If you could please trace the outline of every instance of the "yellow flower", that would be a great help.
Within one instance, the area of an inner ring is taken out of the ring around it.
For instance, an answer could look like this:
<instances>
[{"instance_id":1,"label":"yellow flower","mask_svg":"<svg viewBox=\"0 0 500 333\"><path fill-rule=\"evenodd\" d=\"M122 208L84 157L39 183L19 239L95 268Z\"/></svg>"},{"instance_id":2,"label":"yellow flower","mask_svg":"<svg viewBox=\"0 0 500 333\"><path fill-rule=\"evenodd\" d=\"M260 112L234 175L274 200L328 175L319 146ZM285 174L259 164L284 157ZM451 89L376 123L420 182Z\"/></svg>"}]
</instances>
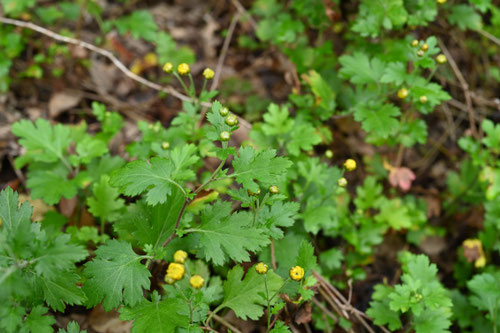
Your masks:
<instances>
[{"instance_id":1,"label":"yellow flower","mask_svg":"<svg viewBox=\"0 0 500 333\"><path fill-rule=\"evenodd\" d=\"M182 279L185 273L185 268L183 264L177 263L170 263L167 270L167 276L172 279L176 281Z\"/></svg>"},{"instance_id":2,"label":"yellow flower","mask_svg":"<svg viewBox=\"0 0 500 333\"><path fill-rule=\"evenodd\" d=\"M190 68L188 64L186 63L180 63L177 68L177 72L181 75L186 75L190 73Z\"/></svg>"},{"instance_id":3,"label":"yellow flower","mask_svg":"<svg viewBox=\"0 0 500 333\"><path fill-rule=\"evenodd\" d=\"M330 159L333 158L333 154L332 150L329 149L325 151L325 157Z\"/></svg>"},{"instance_id":4,"label":"yellow flower","mask_svg":"<svg viewBox=\"0 0 500 333\"><path fill-rule=\"evenodd\" d=\"M437 3L442 4L446 3L447 0L436 0Z\"/></svg>"},{"instance_id":5,"label":"yellow flower","mask_svg":"<svg viewBox=\"0 0 500 333\"><path fill-rule=\"evenodd\" d=\"M345 166L346 170L351 171L355 170L357 165L355 160L351 159L347 159L344 163L344 168Z\"/></svg>"},{"instance_id":6,"label":"yellow flower","mask_svg":"<svg viewBox=\"0 0 500 333\"><path fill-rule=\"evenodd\" d=\"M222 141L229 141L230 137L230 133L226 131L224 131L220 133L219 138Z\"/></svg>"},{"instance_id":7,"label":"yellow flower","mask_svg":"<svg viewBox=\"0 0 500 333\"><path fill-rule=\"evenodd\" d=\"M420 49L425 52L426 51L428 50L428 44L426 43L424 43L421 47Z\"/></svg>"},{"instance_id":8,"label":"yellow flower","mask_svg":"<svg viewBox=\"0 0 500 333\"><path fill-rule=\"evenodd\" d=\"M417 56L422 57L426 54L425 53L423 50L418 50L417 52Z\"/></svg>"},{"instance_id":9,"label":"yellow flower","mask_svg":"<svg viewBox=\"0 0 500 333\"><path fill-rule=\"evenodd\" d=\"M417 47L419 43L419 41L415 39L416 40L414 40L409 44L413 47Z\"/></svg>"},{"instance_id":10,"label":"yellow flower","mask_svg":"<svg viewBox=\"0 0 500 333\"><path fill-rule=\"evenodd\" d=\"M403 99L404 99L408 96L409 92L406 88L402 88L398 90L397 94L398 98Z\"/></svg>"},{"instance_id":11,"label":"yellow flower","mask_svg":"<svg viewBox=\"0 0 500 333\"><path fill-rule=\"evenodd\" d=\"M166 141L162 142L162 149L163 149L165 150L170 148L170 143Z\"/></svg>"},{"instance_id":12,"label":"yellow flower","mask_svg":"<svg viewBox=\"0 0 500 333\"><path fill-rule=\"evenodd\" d=\"M205 68L203 72L204 73L202 73L205 78L205 79L209 80L213 79L215 74L213 70L209 68Z\"/></svg>"},{"instance_id":13,"label":"yellow flower","mask_svg":"<svg viewBox=\"0 0 500 333\"><path fill-rule=\"evenodd\" d=\"M464 255L468 262L474 261L475 267L478 268L484 267L486 263L486 259L482 245L482 242L478 239L467 239L462 243L464 250Z\"/></svg>"},{"instance_id":14,"label":"yellow flower","mask_svg":"<svg viewBox=\"0 0 500 333\"><path fill-rule=\"evenodd\" d=\"M274 185L273 185L269 187L269 192L272 194L277 194L279 193L279 189L278 186Z\"/></svg>"},{"instance_id":15,"label":"yellow flower","mask_svg":"<svg viewBox=\"0 0 500 333\"><path fill-rule=\"evenodd\" d=\"M165 71L167 73L172 73L174 67L172 63L168 62L163 66L163 71Z\"/></svg>"},{"instance_id":16,"label":"yellow flower","mask_svg":"<svg viewBox=\"0 0 500 333\"><path fill-rule=\"evenodd\" d=\"M425 96L420 96L419 101L421 101L419 102L423 104L427 103L428 99L427 96L423 95Z\"/></svg>"},{"instance_id":17,"label":"yellow flower","mask_svg":"<svg viewBox=\"0 0 500 333\"><path fill-rule=\"evenodd\" d=\"M439 54L436 58L436 60L439 64L443 64L447 62L447 59L445 55L443 54Z\"/></svg>"},{"instance_id":18,"label":"yellow flower","mask_svg":"<svg viewBox=\"0 0 500 333\"><path fill-rule=\"evenodd\" d=\"M174 253L174 261L181 264L185 263L186 259L187 259L188 255L185 251L181 250L179 250Z\"/></svg>"},{"instance_id":19,"label":"yellow flower","mask_svg":"<svg viewBox=\"0 0 500 333\"><path fill-rule=\"evenodd\" d=\"M347 186L347 182L346 178L342 177L338 179L338 184L340 187L344 187Z\"/></svg>"},{"instance_id":20,"label":"yellow flower","mask_svg":"<svg viewBox=\"0 0 500 333\"><path fill-rule=\"evenodd\" d=\"M204 280L202 276L198 275L193 275L190 279L190 283L192 287L196 289L200 289L203 285L204 284Z\"/></svg>"},{"instance_id":21,"label":"yellow flower","mask_svg":"<svg viewBox=\"0 0 500 333\"><path fill-rule=\"evenodd\" d=\"M256 272L259 274L266 274L268 270L268 266L262 262L259 262L255 267Z\"/></svg>"},{"instance_id":22,"label":"yellow flower","mask_svg":"<svg viewBox=\"0 0 500 333\"><path fill-rule=\"evenodd\" d=\"M289 272L290 277L292 280L299 281L304 277L304 273L305 273L303 268L299 266L295 266L291 268Z\"/></svg>"},{"instance_id":23,"label":"yellow flower","mask_svg":"<svg viewBox=\"0 0 500 333\"><path fill-rule=\"evenodd\" d=\"M130 69L131 72L137 75L139 75L142 71L143 70L142 61L139 59L135 59Z\"/></svg>"}]
</instances>

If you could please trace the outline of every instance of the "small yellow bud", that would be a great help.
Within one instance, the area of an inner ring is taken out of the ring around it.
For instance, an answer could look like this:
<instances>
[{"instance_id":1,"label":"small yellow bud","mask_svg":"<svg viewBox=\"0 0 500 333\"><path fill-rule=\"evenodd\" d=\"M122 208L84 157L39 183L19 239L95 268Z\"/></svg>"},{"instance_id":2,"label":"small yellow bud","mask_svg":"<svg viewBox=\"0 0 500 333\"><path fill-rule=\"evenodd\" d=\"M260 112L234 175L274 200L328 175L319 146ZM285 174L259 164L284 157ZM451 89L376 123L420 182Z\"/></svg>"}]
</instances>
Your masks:
<instances>
[{"instance_id":1,"label":"small yellow bud","mask_svg":"<svg viewBox=\"0 0 500 333\"><path fill-rule=\"evenodd\" d=\"M136 59L133 63L130 69L131 72L137 75L138 75L142 72L143 68L142 61L140 59Z\"/></svg>"},{"instance_id":2,"label":"small yellow bud","mask_svg":"<svg viewBox=\"0 0 500 333\"><path fill-rule=\"evenodd\" d=\"M176 281L176 280L167 275L166 275L164 280L165 280L166 283L171 285L175 283Z\"/></svg>"},{"instance_id":3,"label":"small yellow bud","mask_svg":"<svg viewBox=\"0 0 500 333\"><path fill-rule=\"evenodd\" d=\"M262 262L259 262L255 267L255 269L257 273L263 275L261 274L266 274L268 270L268 266Z\"/></svg>"},{"instance_id":4,"label":"small yellow bud","mask_svg":"<svg viewBox=\"0 0 500 333\"><path fill-rule=\"evenodd\" d=\"M292 280L299 281L304 277L304 273L305 273L303 268L299 266L295 266L291 268L289 272L289 275Z\"/></svg>"},{"instance_id":5,"label":"small yellow bud","mask_svg":"<svg viewBox=\"0 0 500 333\"><path fill-rule=\"evenodd\" d=\"M259 196L261 192L261 191L259 188L257 192L253 192L249 190L247 190L247 193L252 196Z\"/></svg>"},{"instance_id":6,"label":"small yellow bud","mask_svg":"<svg viewBox=\"0 0 500 333\"><path fill-rule=\"evenodd\" d=\"M186 75L190 73L190 68L188 64L186 63L180 63L177 68L177 72L181 75Z\"/></svg>"},{"instance_id":7,"label":"small yellow bud","mask_svg":"<svg viewBox=\"0 0 500 333\"><path fill-rule=\"evenodd\" d=\"M443 4L446 3L447 0L437 0L435 1L439 4Z\"/></svg>"},{"instance_id":8,"label":"small yellow bud","mask_svg":"<svg viewBox=\"0 0 500 333\"><path fill-rule=\"evenodd\" d=\"M427 103L428 99L427 96L423 95L425 96L420 96L419 99L420 103L424 104Z\"/></svg>"},{"instance_id":9,"label":"small yellow bud","mask_svg":"<svg viewBox=\"0 0 500 333\"><path fill-rule=\"evenodd\" d=\"M409 44L413 47L417 47L419 43L419 41L415 39L416 40L414 40Z\"/></svg>"},{"instance_id":10,"label":"small yellow bud","mask_svg":"<svg viewBox=\"0 0 500 333\"><path fill-rule=\"evenodd\" d=\"M357 166L356 161L352 159L348 159L344 162L344 166L346 170L351 171L355 170Z\"/></svg>"},{"instance_id":11,"label":"small yellow bud","mask_svg":"<svg viewBox=\"0 0 500 333\"><path fill-rule=\"evenodd\" d=\"M403 99L404 99L408 96L409 92L406 88L402 88L398 90L397 94L398 98Z\"/></svg>"},{"instance_id":12,"label":"small yellow bud","mask_svg":"<svg viewBox=\"0 0 500 333\"><path fill-rule=\"evenodd\" d=\"M233 114L231 114L227 116L225 120L225 123L230 126L234 126L238 124L238 120L236 116Z\"/></svg>"},{"instance_id":13,"label":"small yellow bud","mask_svg":"<svg viewBox=\"0 0 500 333\"><path fill-rule=\"evenodd\" d=\"M417 56L422 57L425 55L425 52L421 50L418 50L417 52Z\"/></svg>"},{"instance_id":14,"label":"small yellow bud","mask_svg":"<svg viewBox=\"0 0 500 333\"><path fill-rule=\"evenodd\" d=\"M215 74L213 70L209 68L205 68L202 74L203 74L204 78L208 80L209 80L213 79Z\"/></svg>"},{"instance_id":15,"label":"small yellow bud","mask_svg":"<svg viewBox=\"0 0 500 333\"><path fill-rule=\"evenodd\" d=\"M219 111L220 115L223 117L227 116L229 113L229 109L226 107L222 107Z\"/></svg>"},{"instance_id":16,"label":"small yellow bud","mask_svg":"<svg viewBox=\"0 0 500 333\"><path fill-rule=\"evenodd\" d=\"M175 252L173 258L174 256L174 261L181 264L185 263L185 262L188 257L188 253L182 250L179 250Z\"/></svg>"},{"instance_id":17,"label":"small yellow bud","mask_svg":"<svg viewBox=\"0 0 500 333\"><path fill-rule=\"evenodd\" d=\"M166 150L170 148L170 143L166 141L165 141L163 142L162 143L162 149Z\"/></svg>"},{"instance_id":18,"label":"small yellow bud","mask_svg":"<svg viewBox=\"0 0 500 333\"><path fill-rule=\"evenodd\" d=\"M436 58L436 60L439 64L443 64L447 62L447 59L445 55L443 54L439 54Z\"/></svg>"},{"instance_id":19,"label":"small yellow bud","mask_svg":"<svg viewBox=\"0 0 500 333\"><path fill-rule=\"evenodd\" d=\"M156 54L152 52L148 53L144 56L144 61L147 66L155 66L158 64L158 60Z\"/></svg>"},{"instance_id":20,"label":"small yellow bud","mask_svg":"<svg viewBox=\"0 0 500 333\"><path fill-rule=\"evenodd\" d=\"M174 67L172 63L168 62L163 66L163 71L167 73L172 73Z\"/></svg>"},{"instance_id":21,"label":"small yellow bud","mask_svg":"<svg viewBox=\"0 0 500 333\"><path fill-rule=\"evenodd\" d=\"M272 194L277 194L279 193L279 189L278 186L274 185L273 185L269 187L269 192Z\"/></svg>"},{"instance_id":22,"label":"small yellow bud","mask_svg":"<svg viewBox=\"0 0 500 333\"><path fill-rule=\"evenodd\" d=\"M204 280L202 276L198 275L193 275L190 279L190 284L193 288L198 289L199 289L203 286L204 282Z\"/></svg>"},{"instance_id":23,"label":"small yellow bud","mask_svg":"<svg viewBox=\"0 0 500 333\"><path fill-rule=\"evenodd\" d=\"M483 248L481 240L477 239L467 239L462 244L464 251L464 255L468 262L474 261L475 268L483 268L486 264L486 259Z\"/></svg>"},{"instance_id":24,"label":"small yellow bud","mask_svg":"<svg viewBox=\"0 0 500 333\"><path fill-rule=\"evenodd\" d=\"M183 264L177 263L170 263L167 270L167 276L172 279L176 281L182 279L185 273L185 268Z\"/></svg>"},{"instance_id":25,"label":"small yellow bud","mask_svg":"<svg viewBox=\"0 0 500 333\"><path fill-rule=\"evenodd\" d=\"M220 133L219 137L221 141L229 141L230 137L230 133L226 131L224 131Z\"/></svg>"},{"instance_id":26,"label":"small yellow bud","mask_svg":"<svg viewBox=\"0 0 500 333\"><path fill-rule=\"evenodd\" d=\"M338 179L338 186L343 187L347 186L347 182L346 178L342 177Z\"/></svg>"},{"instance_id":27,"label":"small yellow bud","mask_svg":"<svg viewBox=\"0 0 500 333\"><path fill-rule=\"evenodd\" d=\"M420 47L421 50L425 52L426 51L428 50L428 45L429 44L425 43Z\"/></svg>"}]
</instances>

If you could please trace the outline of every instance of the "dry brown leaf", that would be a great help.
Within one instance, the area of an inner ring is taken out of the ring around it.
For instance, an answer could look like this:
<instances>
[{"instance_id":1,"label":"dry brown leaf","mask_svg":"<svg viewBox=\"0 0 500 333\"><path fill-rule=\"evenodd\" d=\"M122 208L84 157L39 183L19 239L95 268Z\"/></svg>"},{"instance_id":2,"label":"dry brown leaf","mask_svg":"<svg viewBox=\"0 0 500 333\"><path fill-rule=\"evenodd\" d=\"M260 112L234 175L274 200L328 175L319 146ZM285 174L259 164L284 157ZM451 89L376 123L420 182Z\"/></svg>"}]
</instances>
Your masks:
<instances>
[{"instance_id":1,"label":"dry brown leaf","mask_svg":"<svg viewBox=\"0 0 500 333\"><path fill-rule=\"evenodd\" d=\"M76 106L81 101L82 97L80 93L67 90L63 90L65 91L57 92L51 96L48 106L49 110L49 115L52 119L56 117L61 113Z\"/></svg>"},{"instance_id":2,"label":"dry brown leaf","mask_svg":"<svg viewBox=\"0 0 500 333\"><path fill-rule=\"evenodd\" d=\"M396 167L392 168L389 175L389 179L390 183L393 187L397 187L399 186L403 191L407 191L411 188L412 182L416 177L414 173L409 168L403 167Z\"/></svg>"}]
</instances>

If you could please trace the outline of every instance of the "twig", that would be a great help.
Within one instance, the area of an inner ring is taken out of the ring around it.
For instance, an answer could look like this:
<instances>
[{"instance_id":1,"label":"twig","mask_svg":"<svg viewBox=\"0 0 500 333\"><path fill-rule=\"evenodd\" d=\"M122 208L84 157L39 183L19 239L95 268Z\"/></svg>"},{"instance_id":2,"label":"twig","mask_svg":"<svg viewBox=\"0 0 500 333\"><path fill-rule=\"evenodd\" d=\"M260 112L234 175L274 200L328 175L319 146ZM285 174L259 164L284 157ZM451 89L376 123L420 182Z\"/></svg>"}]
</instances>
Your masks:
<instances>
[{"instance_id":1,"label":"twig","mask_svg":"<svg viewBox=\"0 0 500 333\"><path fill-rule=\"evenodd\" d=\"M340 320L330 311L314 297L312 299L313 303L329 317L336 323Z\"/></svg>"},{"instance_id":2,"label":"twig","mask_svg":"<svg viewBox=\"0 0 500 333\"><path fill-rule=\"evenodd\" d=\"M495 36L484 30L481 29L476 31L491 41L500 46L500 39L499 39Z\"/></svg>"},{"instance_id":3,"label":"twig","mask_svg":"<svg viewBox=\"0 0 500 333\"><path fill-rule=\"evenodd\" d=\"M209 90L212 91L216 89L218 85L220 78L222 70L223 65L228 51L233 34L240 17L240 13L236 13L233 17L231 21L219 56L215 70L215 75L213 79ZM201 112L199 120L198 127L201 127L204 118L207 111L207 107L204 107Z\"/></svg>"},{"instance_id":4,"label":"twig","mask_svg":"<svg viewBox=\"0 0 500 333\"><path fill-rule=\"evenodd\" d=\"M79 46L101 55L107 58L121 71L128 77L152 89L170 94L182 101L191 102L194 100L179 92L170 86L163 86L143 78L140 76L133 73L113 54L111 52L84 41L77 39L60 35L52 31L32 23L8 18L4 17L0 17L0 23L7 24L29 29L40 33L58 41ZM201 105L208 107L210 107L212 103L202 102Z\"/></svg>"},{"instance_id":5,"label":"twig","mask_svg":"<svg viewBox=\"0 0 500 333\"><path fill-rule=\"evenodd\" d=\"M220 78L222 70L223 65L229 48L235 28L240 18L240 13L236 13L233 17L231 21L224 41L221 52L218 59L215 71L215 76L211 84L210 89L212 91L216 89L218 85Z\"/></svg>"},{"instance_id":6,"label":"twig","mask_svg":"<svg viewBox=\"0 0 500 333\"><path fill-rule=\"evenodd\" d=\"M469 124L472 136L477 139L479 138L476 126L471 96L469 89L469 86L450 53L444 43L439 38L438 40L439 44L445 55L455 75L460 83L462 89L464 93L467 109L469 116Z\"/></svg>"},{"instance_id":7,"label":"twig","mask_svg":"<svg viewBox=\"0 0 500 333\"><path fill-rule=\"evenodd\" d=\"M190 201L186 198L184 201L184 203L180 211L175 225L174 230L172 233L162 245L164 247L171 241L172 241L175 236L184 212L186 208Z\"/></svg>"},{"instance_id":8,"label":"twig","mask_svg":"<svg viewBox=\"0 0 500 333\"><path fill-rule=\"evenodd\" d=\"M238 0L231 0L231 1L240 14L244 16L244 17L248 19L248 21L254 30L258 29L257 28L257 24L255 20L253 18Z\"/></svg>"},{"instance_id":9,"label":"twig","mask_svg":"<svg viewBox=\"0 0 500 333\"><path fill-rule=\"evenodd\" d=\"M208 313L211 314L214 319L215 320L225 326L231 330L236 333L242 333L241 331L224 319L216 314L212 314L210 310Z\"/></svg>"}]
</instances>

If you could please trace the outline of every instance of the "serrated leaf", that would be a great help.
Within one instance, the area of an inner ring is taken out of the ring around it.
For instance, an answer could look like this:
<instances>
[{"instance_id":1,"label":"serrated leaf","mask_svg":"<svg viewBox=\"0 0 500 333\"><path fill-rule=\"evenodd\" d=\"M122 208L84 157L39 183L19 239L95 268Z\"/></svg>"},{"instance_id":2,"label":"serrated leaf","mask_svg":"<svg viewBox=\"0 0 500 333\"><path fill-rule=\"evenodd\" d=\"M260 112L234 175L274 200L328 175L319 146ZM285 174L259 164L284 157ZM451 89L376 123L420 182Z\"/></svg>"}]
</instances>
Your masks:
<instances>
[{"instance_id":1,"label":"serrated leaf","mask_svg":"<svg viewBox=\"0 0 500 333\"><path fill-rule=\"evenodd\" d=\"M31 332L44 333L50 333L54 332L52 325L56 322L53 316L47 315L48 308L44 307L39 304L31 309L30 313L26 316L24 324L26 329Z\"/></svg>"},{"instance_id":2,"label":"serrated leaf","mask_svg":"<svg viewBox=\"0 0 500 333\"><path fill-rule=\"evenodd\" d=\"M174 186L184 191L184 190L175 180L183 180L173 178L176 167L172 161L166 158L154 157L149 162L144 160L137 160L127 164L126 166L114 172L111 179L111 184L118 187L122 193L129 196L133 196L145 193L146 202L151 205L155 205L159 203L164 203L172 193Z\"/></svg>"},{"instance_id":3,"label":"serrated leaf","mask_svg":"<svg viewBox=\"0 0 500 333\"><path fill-rule=\"evenodd\" d=\"M255 180L261 182L266 186L272 185L278 179L285 174L287 170L292 164L286 157L276 157L276 151L272 149L269 149L257 152L252 147L248 146L239 150L238 155L234 158L233 163L234 173L230 175L235 178L237 182L241 184L247 189L253 192L258 192L259 187Z\"/></svg>"},{"instance_id":4,"label":"serrated leaf","mask_svg":"<svg viewBox=\"0 0 500 333\"><path fill-rule=\"evenodd\" d=\"M109 240L95 251L96 257L91 261L85 264L84 274L88 278L85 282L83 288L89 299L88 306L93 306L102 301L103 306L106 311L117 307L122 303L128 305L133 306L142 300L143 296L143 288L149 289L151 272L139 261L144 258L136 254L132 249L131 245L125 241Z\"/></svg>"},{"instance_id":5,"label":"serrated leaf","mask_svg":"<svg viewBox=\"0 0 500 333\"><path fill-rule=\"evenodd\" d=\"M408 15L406 11L402 0L362 0L359 10L359 13L352 30L359 33L365 37L375 37L379 35L382 29L392 30L394 28L402 26L406 21Z\"/></svg>"},{"instance_id":6,"label":"serrated leaf","mask_svg":"<svg viewBox=\"0 0 500 333\"><path fill-rule=\"evenodd\" d=\"M314 248L311 243L305 240L303 240L300 245L296 259L295 258L296 265L301 266L306 272L312 269L315 269L317 264L317 259L315 255L314 254Z\"/></svg>"},{"instance_id":7,"label":"serrated leaf","mask_svg":"<svg viewBox=\"0 0 500 333\"><path fill-rule=\"evenodd\" d=\"M142 38L146 40L154 42L157 34L158 28L151 13L145 10L135 10L130 15L119 17L114 23L121 35L128 32L135 38Z\"/></svg>"},{"instance_id":8,"label":"serrated leaf","mask_svg":"<svg viewBox=\"0 0 500 333\"><path fill-rule=\"evenodd\" d=\"M87 202L89 207L89 211L93 216L98 217L103 221L113 222L121 216L121 212L125 206L123 199L119 198L119 193L117 189L110 186L109 182L110 178L108 175L103 175L100 180L100 182L94 184L92 189L93 193L93 197L88 197Z\"/></svg>"},{"instance_id":9,"label":"serrated leaf","mask_svg":"<svg viewBox=\"0 0 500 333\"><path fill-rule=\"evenodd\" d=\"M87 330L85 330L81 331L80 328L79 324L75 321L68 322L67 329L60 329L56 332L59 333L87 333Z\"/></svg>"},{"instance_id":10,"label":"serrated leaf","mask_svg":"<svg viewBox=\"0 0 500 333\"><path fill-rule=\"evenodd\" d=\"M34 199L41 198L46 203L50 205L56 204L60 201L62 197L69 199L73 198L77 194L78 188L77 178L72 179L68 179L68 171L61 163L55 166L38 164L32 164L30 169L34 169L28 173L27 182L27 186L31 191L30 195Z\"/></svg>"},{"instance_id":11,"label":"serrated leaf","mask_svg":"<svg viewBox=\"0 0 500 333\"><path fill-rule=\"evenodd\" d=\"M399 122L396 118L400 113L400 109L392 104L369 103L369 104L361 103L355 107L354 115L355 121L360 121L362 124L362 128L370 134L377 137L385 139L389 137L392 134L396 133L399 127Z\"/></svg>"},{"instance_id":12,"label":"serrated leaf","mask_svg":"<svg viewBox=\"0 0 500 333\"><path fill-rule=\"evenodd\" d=\"M34 161L51 163L63 159L64 152L71 142L70 129L66 126L59 124L51 127L50 122L42 118L38 118L35 123L27 120L22 120L12 125L12 132L20 138L19 141L27 150L24 156L16 162L16 167L21 168L26 163Z\"/></svg>"},{"instance_id":13,"label":"serrated leaf","mask_svg":"<svg viewBox=\"0 0 500 333\"><path fill-rule=\"evenodd\" d=\"M165 298L163 301L156 291L152 294L152 301L144 300L133 308L127 307L120 309L120 320L133 320L132 333L150 332L167 333L174 332L178 328L187 328L190 323L188 306L184 299L176 298Z\"/></svg>"},{"instance_id":14,"label":"serrated leaf","mask_svg":"<svg viewBox=\"0 0 500 333\"><path fill-rule=\"evenodd\" d=\"M349 79L353 84L364 84L373 83L378 84L385 71L385 64L377 58L370 59L365 53L360 52L356 52L352 55L344 55L339 58L339 61L342 66L339 73L342 76Z\"/></svg>"},{"instance_id":15,"label":"serrated leaf","mask_svg":"<svg viewBox=\"0 0 500 333\"><path fill-rule=\"evenodd\" d=\"M236 316L245 320L249 318L256 321L263 313L263 306L267 304L265 296L265 286L264 279L267 278L267 283L269 295L274 295L283 284L283 280L271 270L267 272L266 277L257 273L253 267L249 269L244 279L242 279L244 272L242 266L236 266L228 273L227 280L224 284L224 299L219 308L229 307L235 312Z\"/></svg>"},{"instance_id":16,"label":"serrated leaf","mask_svg":"<svg viewBox=\"0 0 500 333\"><path fill-rule=\"evenodd\" d=\"M296 216L300 207L298 203L294 202L277 202L270 206L262 207L258 214L258 220L260 224L264 227L263 229L265 234L274 239L279 239L283 238L284 233L280 227L291 227L295 222Z\"/></svg>"},{"instance_id":17,"label":"serrated leaf","mask_svg":"<svg viewBox=\"0 0 500 333\"><path fill-rule=\"evenodd\" d=\"M468 280L467 287L474 293L469 298L472 304L480 310L489 311L491 317L494 318L495 314L499 312L500 306L500 282L499 277L489 273L484 273L476 275L469 281Z\"/></svg>"},{"instance_id":18,"label":"serrated leaf","mask_svg":"<svg viewBox=\"0 0 500 333\"><path fill-rule=\"evenodd\" d=\"M252 227L253 217L244 212L231 215L231 203L219 201L213 205L206 208L201 215L201 225L197 227L186 230L188 232L199 234L198 246L202 249L202 254L208 262L210 259L216 265L222 265L230 258L237 262L250 260L249 251L256 251L269 243L269 239L264 235L260 229Z\"/></svg>"},{"instance_id":19,"label":"serrated leaf","mask_svg":"<svg viewBox=\"0 0 500 333\"><path fill-rule=\"evenodd\" d=\"M143 200L139 201L127 207L127 212L124 217L114 223L114 228L120 235L125 232L132 236L134 241L141 245L151 244L156 249L168 238L173 231L180 211L184 203L184 196L176 187L167 202L150 207Z\"/></svg>"},{"instance_id":20,"label":"serrated leaf","mask_svg":"<svg viewBox=\"0 0 500 333\"><path fill-rule=\"evenodd\" d=\"M475 11L473 7L465 4L454 5L451 9L451 12L448 17L449 22L458 26L462 30L468 30L466 29L475 30L479 30L482 26L482 19L480 15Z\"/></svg>"},{"instance_id":21,"label":"serrated leaf","mask_svg":"<svg viewBox=\"0 0 500 333\"><path fill-rule=\"evenodd\" d=\"M7 187L6 189L0 192L0 219L2 222L3 228L9 232L15 231L18 227L23 225L26 226L30 224L31 220L32 208L28 202L24 202L23 204L19 205L18 200L18 193L13 191L11 187Z\"/></svg>"},{"instance_id":22,"label":"serrated leaf","mask_svg":"<svg viewBox=\"0 0 500 333\"><path fill-rule=\"evenodd\" d=\"M374 319L374 323L381 326L384 325L389 325L389 330L394 331L402 327L401 321L397 312L392 311L386 303L377 301L370 302L370 308L366 312L370 317Z\"/></svg>"},{"instance_id":23,"label":"serrated leaf","mask_svg":"<svg viewBox=\"0 0 500 333\"><path fill-rule=\"evenodd\" d=\"M390 62L386 67L383 75L380 80L380 82L385 83L393 83L398 86L402 85L407 80L408 76L405 64L401 62Z\"/></svg>"},{"instance_id":24,"label":"serrated leaf","mask_svg":"<svg viewBox=\"0 0 500 333\"><path fill-rule=\"evenodd\" d=\"M76 285L80 278L77 274L70 272L57 272L59 273L48 278L39 275L36 284L42 289L44 298L47 305L49 305L52 309L63 312L65 308L65 304L74 305L80 305L84 303L86 299L84 292Z\"/></svg>"}]
</instances>

